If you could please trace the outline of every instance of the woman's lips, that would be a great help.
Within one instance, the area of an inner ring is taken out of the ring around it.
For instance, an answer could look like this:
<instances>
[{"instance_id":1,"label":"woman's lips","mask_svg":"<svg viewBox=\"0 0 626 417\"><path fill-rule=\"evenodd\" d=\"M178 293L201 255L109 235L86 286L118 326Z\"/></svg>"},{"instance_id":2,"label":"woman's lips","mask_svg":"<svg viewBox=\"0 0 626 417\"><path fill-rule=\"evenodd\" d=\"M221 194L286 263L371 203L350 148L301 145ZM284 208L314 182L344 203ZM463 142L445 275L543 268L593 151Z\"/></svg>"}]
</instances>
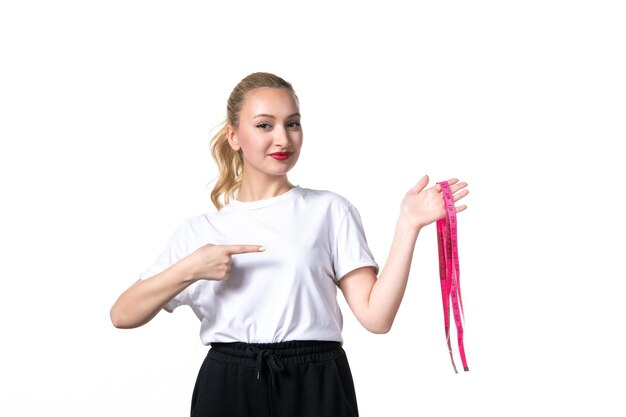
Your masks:
<instances>
[{"instance_id":1,"label":"woman's lips","mask_svg":"<svg viewBox=\"0 0 626 417\"><path fill-rule=\"evenodd\" d=\"M277 160L284 160L288 159L291 155L291 153L285 152L278 152L280 153L276 153L270 154L271 157Z\"/></svg>"}]
</instances>

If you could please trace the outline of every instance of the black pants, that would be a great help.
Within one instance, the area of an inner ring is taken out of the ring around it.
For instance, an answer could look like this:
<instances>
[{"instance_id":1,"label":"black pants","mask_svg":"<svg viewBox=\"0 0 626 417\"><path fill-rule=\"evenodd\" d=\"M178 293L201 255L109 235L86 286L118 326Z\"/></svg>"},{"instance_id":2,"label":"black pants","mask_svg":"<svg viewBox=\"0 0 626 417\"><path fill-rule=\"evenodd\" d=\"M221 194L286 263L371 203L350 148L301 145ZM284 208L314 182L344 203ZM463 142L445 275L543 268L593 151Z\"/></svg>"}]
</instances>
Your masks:
<instances>
[{"instance_id":1,"label":"black pants","mask_svg":"<svg viewBox=\"0 0 626 417\"><path fill-rule=\"evenodd\" d=\"M292 341L283 343L261 344L231 343L213 343L199 371L192 398L191 417L354 417L358 415L356 398L352 376L345 352L339 342L313 341Z\"/></svg>"}]
</instances>

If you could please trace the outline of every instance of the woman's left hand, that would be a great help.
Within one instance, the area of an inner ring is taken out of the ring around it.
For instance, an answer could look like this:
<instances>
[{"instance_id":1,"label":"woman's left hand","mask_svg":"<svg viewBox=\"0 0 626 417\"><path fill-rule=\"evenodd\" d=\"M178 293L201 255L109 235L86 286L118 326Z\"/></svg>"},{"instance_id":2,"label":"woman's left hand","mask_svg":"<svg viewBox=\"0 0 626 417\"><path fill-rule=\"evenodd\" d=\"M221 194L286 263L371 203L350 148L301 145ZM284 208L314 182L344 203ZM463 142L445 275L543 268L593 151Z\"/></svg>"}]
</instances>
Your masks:
<instances>
[{"instance_id":1,"label":"woman's left hand","mask_svg":"<svg viewBox=\"0 0 626 417\"><path fill-rule=\"evenodd\" d=\"M419 229L444 217L446 213L441 187L438 183L429 188L425 188L428 184L430 178L426 175L420 179L416 185L407 192L401 204L401 216L412 226ZM467 183L458 181L458 179L454 178L447 181L450 187L455 203L470 192L466 189ZM464 205L456 206L456 213L461 212L468 207Z\"/></svg>"}]
</instances>

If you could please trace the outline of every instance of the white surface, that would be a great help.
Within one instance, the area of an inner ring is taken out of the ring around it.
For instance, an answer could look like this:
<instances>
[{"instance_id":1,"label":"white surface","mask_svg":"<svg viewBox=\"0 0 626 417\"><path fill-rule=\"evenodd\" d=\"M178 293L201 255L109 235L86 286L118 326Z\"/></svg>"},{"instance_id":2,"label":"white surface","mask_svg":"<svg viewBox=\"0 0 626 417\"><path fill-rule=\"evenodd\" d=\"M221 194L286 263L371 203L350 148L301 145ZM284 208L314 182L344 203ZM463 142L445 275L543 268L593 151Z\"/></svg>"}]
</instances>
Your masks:
<instances>
[{"instance_id":1,"label":"white surface","mask_svg":"<svg viewBox=\"0 0 626 417\"><path fill-rule=\"evenodd\" d=\"M301 100L305 135L302 154L289 179L304 186L337 191L352 201L360 211L370 247L381 267L385 265L400 200L424 173L433 182L456 176L470 183L469 209L459 217L459 239L469 373L453 375L443 338L434 226L424 230L418 241L407 294L392 331L384 337L368 334L345 309L345 345L353 370L362 416L456 415L507 416L546 415L625 415L619 384L612 382L626 371L620 355L626 347L622 327L624 192L617 186L625 170L617 145L625 139L626 80L624 8L618 1L436 2L412 4L401 2L315 2L308 6L270 0L266 2L3 2L0 8L0 177L3 203L0 207L3 297L0 312L2 332L0 415L187 416L193 382L206 350L198 341L198 322L190 310L161 315L144 328L128 331L114 329L107 314L114 300L156 256L178 221L211 207L208 191L216 173L207 147L212 128L222 121L227 94L240 79L252 71L274 71L293 83Z\"/></svg>"}]
</instances>

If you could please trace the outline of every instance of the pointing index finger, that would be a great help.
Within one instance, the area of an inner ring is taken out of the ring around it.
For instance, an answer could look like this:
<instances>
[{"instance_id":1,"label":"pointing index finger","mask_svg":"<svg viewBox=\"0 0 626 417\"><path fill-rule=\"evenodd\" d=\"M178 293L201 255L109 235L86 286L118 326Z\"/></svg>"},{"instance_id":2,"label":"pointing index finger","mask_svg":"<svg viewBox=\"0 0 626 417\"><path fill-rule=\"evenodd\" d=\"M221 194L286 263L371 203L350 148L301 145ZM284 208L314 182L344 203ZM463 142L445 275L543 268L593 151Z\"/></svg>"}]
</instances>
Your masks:
<instances>
[{"instance_id":1,"label":"pointing index finger","mask_svg":"<svg viewBox=\"0 0 626 417\"><path fill-rule=\"evenodd\" d=\"M258 245L224 245L226 250L230 254L239 254L257 252L263 252L267 249L265 247Z\"/></svg>"}]
</instances>

